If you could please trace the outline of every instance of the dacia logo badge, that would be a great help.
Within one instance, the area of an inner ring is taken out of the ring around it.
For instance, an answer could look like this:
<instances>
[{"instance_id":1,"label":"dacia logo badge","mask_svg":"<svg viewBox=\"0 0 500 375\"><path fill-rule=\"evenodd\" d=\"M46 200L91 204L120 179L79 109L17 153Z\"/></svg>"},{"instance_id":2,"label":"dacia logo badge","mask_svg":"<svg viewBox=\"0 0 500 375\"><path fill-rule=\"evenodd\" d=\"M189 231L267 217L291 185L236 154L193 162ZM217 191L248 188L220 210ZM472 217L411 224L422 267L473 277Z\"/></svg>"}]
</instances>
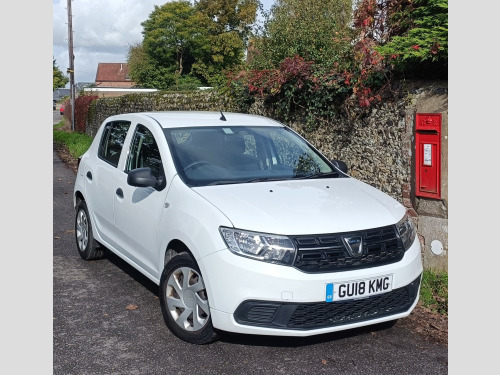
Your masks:
<instances>
[{"instance_id":1,"label":"dacia logo badge","mask_svg":"<svg viewBox=\"0 0 500 375\"><path fill-rule=\"evenodd\" d=\"M351 256L355 257L359 257L363 255L363 244L362 237L360 236L355 236L351 237L342 237L348 251Z\"/></svg>"}]
</instances>

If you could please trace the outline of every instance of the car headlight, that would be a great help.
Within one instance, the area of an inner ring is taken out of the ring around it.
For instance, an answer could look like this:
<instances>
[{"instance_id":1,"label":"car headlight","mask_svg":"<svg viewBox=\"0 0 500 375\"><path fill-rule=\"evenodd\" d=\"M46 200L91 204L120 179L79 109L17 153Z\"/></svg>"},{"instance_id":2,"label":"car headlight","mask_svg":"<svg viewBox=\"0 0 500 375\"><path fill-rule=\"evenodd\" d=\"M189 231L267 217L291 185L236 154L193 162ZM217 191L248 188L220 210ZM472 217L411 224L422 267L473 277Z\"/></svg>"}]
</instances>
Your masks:
<instances>
[{"instance_id":1,"label":"car headlight","mask_svg":"<svg viewBox=\"0 0 500 375\"><path fill-rule=\"evenodd\" d=\"M291 265L294 260L296 250L291 239L285 236L246 231L232 228L220 227L220 232L229 250L235 254L262 261L287 265Z\"/></svg>"},{"instance_id":2,"label":"car headlight","mask_svg":"<svg viewBox=\"0 0 500 375\"><path fill-rule=\"evenodd\" d=\"M416 235L416 229L412 219L407 213L396 225L397 230L400 237L403 243L405 251L408 250L413 243L415 239Z\"/></svg>"}]
</instances>

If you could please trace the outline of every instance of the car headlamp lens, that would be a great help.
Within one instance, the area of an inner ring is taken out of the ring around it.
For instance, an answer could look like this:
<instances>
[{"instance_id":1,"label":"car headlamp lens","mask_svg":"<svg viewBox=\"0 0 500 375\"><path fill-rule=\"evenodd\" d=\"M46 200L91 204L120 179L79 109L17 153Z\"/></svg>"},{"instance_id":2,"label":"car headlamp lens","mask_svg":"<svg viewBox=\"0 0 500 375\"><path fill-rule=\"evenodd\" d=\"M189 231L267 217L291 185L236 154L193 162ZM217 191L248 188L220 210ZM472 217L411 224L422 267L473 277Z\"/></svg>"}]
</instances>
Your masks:
<instances>
[{"instance_id":1,"label":"car headlamp lens","mask_svg":"<svg viewBox=\"0 0 500 375\"><path fill-rule=\"evenodd\" d=\"M273 263L277 263L287 265L291 265L294 259L296 250L290 238L284 236L247 231L223 227L220 227L220 232L229 250L236 254L254 259Z\"/></svg>"},{"instance_id":2,"label":"car headlamp lens","mask_svg":"<svg viewBox=\"0 0 500 375\"><path fill-rule=\"evenodd\" d=\"M412 219L407 213L396 225L397 230L400 237L403 243L405 251L408 250L413 243L415 239L416 235L416 229Z\"/></svg>"}]
</instances>

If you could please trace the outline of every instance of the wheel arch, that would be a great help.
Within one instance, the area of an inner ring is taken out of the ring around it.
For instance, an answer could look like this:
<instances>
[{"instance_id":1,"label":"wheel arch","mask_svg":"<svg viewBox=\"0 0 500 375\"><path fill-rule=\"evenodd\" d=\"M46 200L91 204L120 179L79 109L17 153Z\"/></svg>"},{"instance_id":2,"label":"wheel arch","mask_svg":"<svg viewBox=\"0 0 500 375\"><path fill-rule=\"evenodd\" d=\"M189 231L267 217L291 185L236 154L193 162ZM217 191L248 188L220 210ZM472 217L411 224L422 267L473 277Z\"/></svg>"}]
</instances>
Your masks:
<instances>
[{"instance_id":1,"label":"wheel arch","mask_svg":"<svg viewBox=\"0 0 500 375\"><path fill-rule=\"evenodd\" d=\"M170 260L176 255L182 253L188 253L193 259L196 262L195 258L193 254L187 246L185 243L180 240L176 239L174 239L169 242L164 254L164 259L163 266L165 267Z\"/></svg>"},{"instance_id":2,"label":"wheel arch","mask_svg":"<svg viewBox=\"0 0 500 375\"><path fill-rule=\"evenodd\" d=\"M81 201L85 201L85 199L83 195L80 191L76 191L74 194L74 208L76 209Z\"/></svg>"}]
</instances>

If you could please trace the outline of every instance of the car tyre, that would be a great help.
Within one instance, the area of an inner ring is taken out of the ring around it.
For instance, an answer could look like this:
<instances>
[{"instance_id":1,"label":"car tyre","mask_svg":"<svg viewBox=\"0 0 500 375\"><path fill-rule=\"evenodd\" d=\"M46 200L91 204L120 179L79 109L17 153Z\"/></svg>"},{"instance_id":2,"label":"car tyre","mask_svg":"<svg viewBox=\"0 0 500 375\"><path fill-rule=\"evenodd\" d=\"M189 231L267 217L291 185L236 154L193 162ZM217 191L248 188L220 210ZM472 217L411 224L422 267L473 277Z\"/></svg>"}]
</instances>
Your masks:
<instances>
[{"instance_id":1,"label":"car tyre","mask_svg":"<svg viewBox=\"0 0 500 375\"><path fill-rule=\"evenodd\" d=\"M193 258L187 253L180 253L172 258L166 265L161 276L159 289L161 308L164 320L167 326L172 333L179 338L187 342L195 344L207 344L217 340L218 334L213 327L211 319L208 298L202 276L198 266Z\"/></svg>"},{"instance_id":2,"label":"car tyre","mask_svg":"<svg viewBox=\"0 0 500 375\"><path fill-rule=\"evenodd\" d=\"M85 201L80 201L77 207L75 221L75 235L78 252L82 259L87 260L92 260L102 258L105 253L93 236L91 221Z\"/></svg>"}]
</instances>

